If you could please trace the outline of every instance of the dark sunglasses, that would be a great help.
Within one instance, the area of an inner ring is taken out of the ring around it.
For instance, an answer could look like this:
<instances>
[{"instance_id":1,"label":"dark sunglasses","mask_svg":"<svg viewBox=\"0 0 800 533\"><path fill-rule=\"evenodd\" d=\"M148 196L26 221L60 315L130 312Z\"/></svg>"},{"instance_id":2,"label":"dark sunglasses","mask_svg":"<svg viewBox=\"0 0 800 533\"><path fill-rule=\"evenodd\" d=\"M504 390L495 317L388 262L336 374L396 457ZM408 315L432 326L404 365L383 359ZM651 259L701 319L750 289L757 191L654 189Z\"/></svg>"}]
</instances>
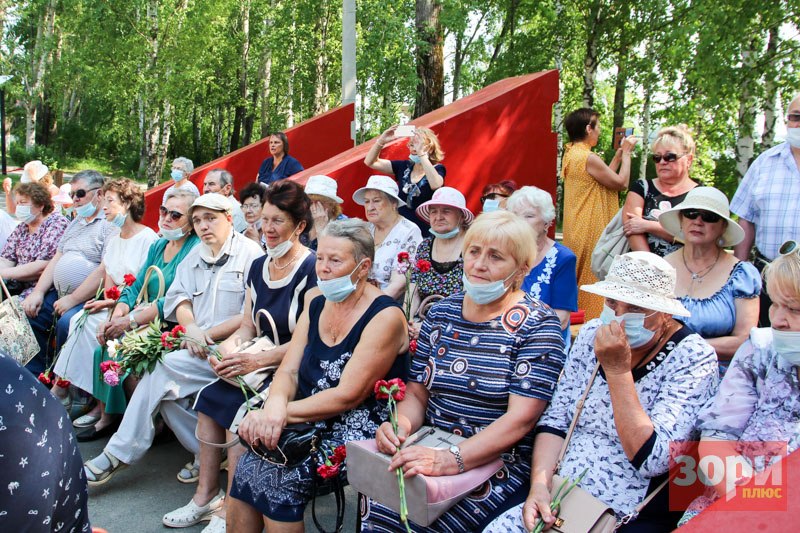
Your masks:
<instances>
[{"instance_id":1,"label":"dark sunglasses","mask_svg":"<svg viewBox=\"0 0 800 533\"><path fill-rule=\"evenodd\" d=\"M177 211L170 211L163 205L159 207L160 215L165 218L168 216L172 218L172 220L178 220L182 218L184 214Z\"/></svg>"},{"instance_id":2,"label":"dark sunglasses","mask_svg":"<svg viewBox=\"0 0 800 533\"><path fill-rule=\"evenodd\" d=\"M800 113L791 113L786 116L786 121L789 122L800 122Z\"/></svg>"},{"instance_id":3,"label":"dark sunglasses","mask_svg":"<svg viewBox=\"0 0 800 533\"><path fill-rule=\"evenodd\" d=\"M505 194L499 193L490 193L479 198L481 203L485 203L486 200L492 200L502 198L507 198L510 196Z\"/></svg>"},{"instance_id":4,"label":"dark sunglasses","mask_svg":"<svg viewBox=\"0 0 800 533\"><path fill-rule=\"evenodd\" d=\"M681 215L685 218L692 220L696 220L699 216L704 222L709 223L715 223L721 220L721 216L717 214L712 212L694 209L681 210Z\"/></svg>"},{"instance_id":5,"label":"dark sunglasses","mask_svg":"<svg viewBox=\"0 0 800 533\"><path fill-rule=\"evenodd\" d=\"M674 162L679 159L685 156L686 154L679 155L670 151L663 155L657 154L652 154L652 158L655 163L660 163L662 159L666 162Z\"/></svg>"},{"instance_id":6,"label":"dark sunglasses","mask_svg":"<svg viewBox=\"0 0 800 533\"><path fill-rule=\"evenodd\" d=\"M70 193L70 197L73 199L77 197L78 199L85 197L88 193L99 189L99 187L98 187L86 190L82 189L79 189Z\"/></svg>"},{"instance_id":7,"label":"dark sunglasses","mask_svg":"<svg viewBox=\"0 0 800 533\"><path fill-rule=\"evenodd\" d=\"M789 255L793 253L800 255L800 246L797 241L790 240L783 243L780 248L779 252L782 256Z\"/></svg>"}]
</instances>

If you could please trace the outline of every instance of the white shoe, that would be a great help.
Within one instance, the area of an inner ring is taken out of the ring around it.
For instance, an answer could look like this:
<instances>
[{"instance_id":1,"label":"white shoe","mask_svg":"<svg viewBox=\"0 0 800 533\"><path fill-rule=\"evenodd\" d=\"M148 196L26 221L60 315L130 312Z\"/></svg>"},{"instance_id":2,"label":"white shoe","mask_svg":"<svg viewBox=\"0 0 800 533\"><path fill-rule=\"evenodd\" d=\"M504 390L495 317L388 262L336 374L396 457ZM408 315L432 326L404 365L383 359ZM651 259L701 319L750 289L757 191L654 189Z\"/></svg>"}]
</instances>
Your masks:
<instances>
[{"instance_id":1,"label":"white shoe","mask_svg":"<svg viewBox=\"0 0 800 533\"><path fill-rule=\"evenodd\" d=\"M203 529L201 533L226 533L226 519L219 516L213 515L208 525Z\"/></svg>"},{"instance_id":2,"label":"white shoe","mask_svg":"<svg viewBox=\"0 0 800 533\"><path fill-rule=\"evenodd\" d=\"M190 527L204 521L210 520L216 511L221 508L224 502L224 492L221 488L219 492L208 504L199 507L192 498L188 504L182 507L164 515L161 522L167 527L178 528Z\"/></svg>"}]
</instances>

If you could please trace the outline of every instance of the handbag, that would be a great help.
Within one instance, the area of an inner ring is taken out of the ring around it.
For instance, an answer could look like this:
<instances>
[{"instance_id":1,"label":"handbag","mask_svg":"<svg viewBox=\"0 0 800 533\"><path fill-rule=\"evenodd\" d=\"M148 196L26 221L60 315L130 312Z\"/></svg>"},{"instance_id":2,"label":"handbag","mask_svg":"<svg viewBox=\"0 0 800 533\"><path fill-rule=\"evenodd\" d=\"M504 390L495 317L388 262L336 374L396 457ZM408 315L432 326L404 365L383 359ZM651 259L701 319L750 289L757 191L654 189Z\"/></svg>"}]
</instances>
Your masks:
<instances>
[{"instance_id":1,"label":"handbag","mask_svg":"<svg viewBox=\"0 0 800 533\"><path fill-rule=\"evenodd\" d=\"M255 354L275 348L278 345L279 339L276 325L270 313L265 309L260 309L256 312L255 323L257 337L238 346L232 353ZM253 371L245 375L239 376L250 389L254 390L258 390L273 373L277 366L268 366ZM258 317L263 314L270 324L272 331L272 339L262 334L260 327ZM240 387L239 381L235 378L220 377L223 381L236 387Z\"/></svg>"},{"instance_id":2,"label":"handbag","mask_svg":"<svg viewBox=\"0 0 800 533\"><path fill-rule=\"evenodd\" d=\"M139 292L135 301L134 307L136 307L143 303L147 304L164 296L165 292L165 279L163 273L160 268L152 264L146 271L144 278L142 287ZM156 298L152 300L149 297L149 292L148 287L150 279L153 273L154 273L158 276L159 284L158 292Z\"/></svg>"},{"instance_id":3,"label":"handbag","mask_svg":"<svg viewBox=\"0 0 800 533\"><path fill-rule=\"evenodd\" d=\"M420 474L405 480L405 490L409 519L417 524L427 527L458 502L482 485L504 467L503 461L499 458L481 466L456 475L446 476L427 476ZM348 473L348 481L353 488L396 512L399 512L400 497L396 473L387 469L392 456L378 452L375 439L359 441L351 441L347 443ZM433 427L423 426L415 433L407 438L403 446L414 445L424 446L436 449L447 449L462 442L465 438Z\"/></svg>"},{"instance_id":4,"label":"handbag","mask_svg":"<svg viewBox=\"0 0 800 533\"><path fill-rule=\"evenodd\" d=\"M23 367L40 352L40 348L28 319L21 307L19 296L11 296L4 281L0 277L0 281L5 298L0 304L0 350L9 355Z\"/></svg>"},{"instance_id":5,"label":"handbag","mask_svg":"<svg viewBox=\"0 0 800 533\"><path fill-rule=\"evenodd\" d=\"M603 281L607 275L614 258L618 255L622 255L630 251L630 245L623 231L622 209L620 209L610 221L601 234L593 250L591 257L591 269L599 281ZM644 192L646 197L649 188L647 180L644 180Z\"/></svg>"}]
</instances>

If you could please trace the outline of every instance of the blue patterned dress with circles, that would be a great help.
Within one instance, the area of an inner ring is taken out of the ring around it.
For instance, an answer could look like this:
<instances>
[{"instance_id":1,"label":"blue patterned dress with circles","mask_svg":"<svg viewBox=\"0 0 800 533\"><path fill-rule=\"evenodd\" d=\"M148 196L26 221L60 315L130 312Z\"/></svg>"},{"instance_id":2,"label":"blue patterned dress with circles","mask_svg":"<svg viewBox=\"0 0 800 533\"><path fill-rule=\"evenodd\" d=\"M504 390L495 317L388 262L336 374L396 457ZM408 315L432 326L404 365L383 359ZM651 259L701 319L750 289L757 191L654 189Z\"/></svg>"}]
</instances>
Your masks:
<instances>
[{"instance_id":1,"label":"blue patterned dress with circles","mask_svg":"<svg viewBox=\"0 0 800 533\"><path fill-rule=\"evenodd\" d=\"M430 393L425 416L425 423L469 438L484 429L507 412L510 394L549 401L552 395L564 363L563 343L559 321L552 309L527 295L502 315L483 323L470 322L462 316L463 292L448 297L433 306L422 325L417 351L412 360L409 380L424 384ZM533 436L531 431L504 456L505 466L492 478L456 505L426 529L412 523L413 531L440 531L447 532L480 531L493 517L527 496L530 473ZM362 502L362 531L403 531L397 514L372 500Z\"/></svg>"}]
</instances>

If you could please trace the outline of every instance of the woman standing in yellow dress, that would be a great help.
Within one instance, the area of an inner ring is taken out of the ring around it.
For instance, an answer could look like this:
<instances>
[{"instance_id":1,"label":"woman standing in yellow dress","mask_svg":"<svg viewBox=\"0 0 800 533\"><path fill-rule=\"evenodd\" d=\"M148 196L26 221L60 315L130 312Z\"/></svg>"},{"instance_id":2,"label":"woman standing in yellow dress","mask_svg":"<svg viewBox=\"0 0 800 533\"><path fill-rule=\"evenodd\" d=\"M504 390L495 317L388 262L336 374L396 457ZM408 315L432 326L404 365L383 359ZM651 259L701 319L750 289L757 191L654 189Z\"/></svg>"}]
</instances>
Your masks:
<instances>
[{"instance_id":1,"label":"woman standing in yellow dress","mask_svg":"<svg viewBox=\"0 0 800 533\"><path fill-rule=\"evenodd\" d=\"M577 257L576 270L578 286L596 283L597 279L591 269L591 255L602 232L620 208L618 191L628 189L632 152L637 140L632 136L625 138L610 164L606 165L600 157L590 151L597 144L600 136L599 113L589 108L581 108L570 113L565 120L565 127L571 142L566 145L562 163L562 174L564 188L563 244L572 250ZM578 297L578 308L585 310L586 321L599 317L603 307L603 298L580 290Z\"/></svg>"}]
</instances>

